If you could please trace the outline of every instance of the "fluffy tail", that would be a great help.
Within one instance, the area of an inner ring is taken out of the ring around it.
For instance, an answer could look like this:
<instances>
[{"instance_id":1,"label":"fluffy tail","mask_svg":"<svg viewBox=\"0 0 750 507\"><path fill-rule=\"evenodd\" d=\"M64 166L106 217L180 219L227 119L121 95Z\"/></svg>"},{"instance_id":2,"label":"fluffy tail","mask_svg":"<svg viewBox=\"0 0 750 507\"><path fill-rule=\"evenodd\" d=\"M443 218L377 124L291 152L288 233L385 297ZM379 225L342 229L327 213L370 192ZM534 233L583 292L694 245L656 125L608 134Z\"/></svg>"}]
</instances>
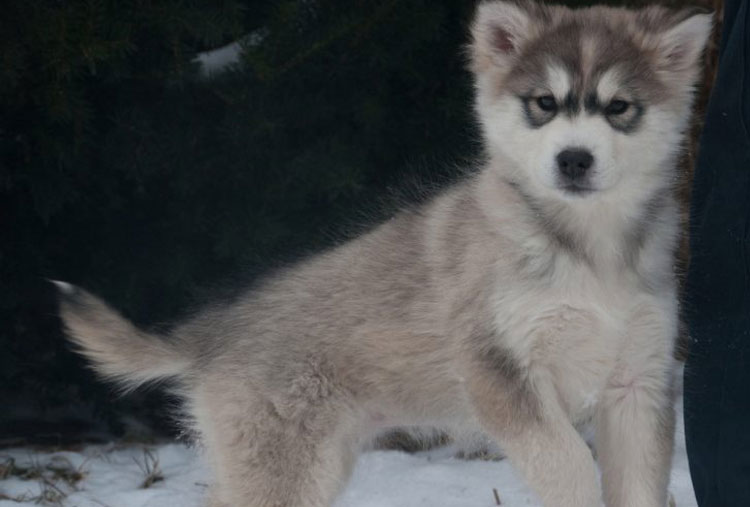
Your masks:
<instances>
[{"instance_id":1,"label":"fluffy tail","mask_svg":"<svg viewBox=\"0 0 750 507\"><path fill-rule=\"evenodd\" d=\"M133 389L144 383L170 377L179 376L187 370L191 362L185 355L185 350L163 337L141 331L97 297L77 287L65 282L53 281L60 295L60 314L69 337L79 348L79 352L92 361L96 370L104 376L115 380L126 389Z\"/></svg>"}]
</instances>

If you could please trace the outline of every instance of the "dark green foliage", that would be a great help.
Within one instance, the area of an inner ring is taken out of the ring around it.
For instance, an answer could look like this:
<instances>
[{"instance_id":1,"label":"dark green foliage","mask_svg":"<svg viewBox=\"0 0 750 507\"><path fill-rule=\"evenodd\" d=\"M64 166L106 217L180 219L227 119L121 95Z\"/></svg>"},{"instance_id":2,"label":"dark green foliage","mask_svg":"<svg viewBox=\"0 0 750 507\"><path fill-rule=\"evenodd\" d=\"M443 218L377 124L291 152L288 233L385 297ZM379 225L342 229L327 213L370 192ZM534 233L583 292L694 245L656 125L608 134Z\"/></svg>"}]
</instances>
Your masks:
<instances>
[{"instance_id":1,"label":"dark green foliage","mask_svg":"<svg viewBox=\"0 0 750 507\"><path fill-rule=\"evenodd\" d=\"M245 11L239 2L161 0L149 2L27 0L5 4L0 19L0 334L0 402L6 409L0 422L0 433L50 433L82 430L76 415L96 413L111 419L112 411L98 409L107 406L107 390L94 383L61 339L50 294L42 277L51 276L71 279L95 288L105 287L117 305L136 315L148 314L149 301L136 309L132 287L145 279L128 276L135 270L133 259L151 256L138 231L138 219L148 224L158 211L148 207L145 197L155 190L149 183L160 171L150 160L140 167L109 163L116 156L115 143L137 124L122 121L151 111L193 74L191 61L196 51L221 44L242 34ZM66 425L27 424L40 415L70 422ZM147 279L159 268L156 263L143 273ZM117 149L140 150L144 147L116 145ZM175 299L169 288L161 293L163 298ZM146 285L158 288L159 276Z\"/></svg>"},{"instance_id":2,"label":"dark green foliage","mask_svg":"<svg viewBox=\"0 0 750 507\"><path fill-rule=\"evenodd\" d=\"M137 396L113 403L110 391L91 377L60 336L52 295L43 277L67 280L95 291L139 324L150 325L175 319L187 305L209 298L206 287L245 284L269 266L324 247L383 215L377 202L407 178L429 183L447 181L456 174L455 165L477 154L476 129L471 116L471 80L465 68L464 49L473 2L462 0L26 0L6 3L0 16L0 368L0 405L19 408L0 417L0 433L41 434L50 428L18 425L24 417L50 422L59 413L110 426L125 412L161 405L162 398ZM198 52L241 39L247 43L241 66L210 79L201 78L193 61Z\"/></svg>"},{"instance_id":3,"label":"dark green foliage","mask_svg":"<svg viewBox=\"0 0 750 507\"><path fill-rule=\"evenodd\" d=\"M23 406L31 417L49 417L68 404L82 407L85 415L112 422L124 411L159 399L136 397L112 404L108 389L94 382L60 336L52 298L43 277L65 279L97 291L128 316L145 325L171 321L189 304L206 298L205 287L246 282L268 267L331 244L352 228L376 219L379 199L402 180L417 173L421 181L439 181L454 172L453 161L473 154L475 130L471 120L470 79L464 68L463 45L472 4L462 1L359 1L183 2L37 1L15 3L0 19L1 186L0 311L2 316L0 374L3 405ZM261 44L247 46L242 66L212 79L201 78L192 62L197 52L241 38L248 33L264 34ZM5 433L19 429L5 424Z\"/></svg>"}]
</instances>

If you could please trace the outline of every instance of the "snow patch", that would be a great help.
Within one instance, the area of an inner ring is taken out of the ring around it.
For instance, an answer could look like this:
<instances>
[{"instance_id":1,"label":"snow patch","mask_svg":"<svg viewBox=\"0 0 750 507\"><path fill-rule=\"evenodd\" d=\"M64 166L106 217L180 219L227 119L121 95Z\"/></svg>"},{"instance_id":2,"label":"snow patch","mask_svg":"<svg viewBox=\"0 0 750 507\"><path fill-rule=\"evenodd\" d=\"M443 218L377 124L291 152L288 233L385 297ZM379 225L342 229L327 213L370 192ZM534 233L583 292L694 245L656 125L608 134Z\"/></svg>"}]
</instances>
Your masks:
<instances>
[{"instance_id":1,"label":"snow patch","mask_svg":"<svg viewBox=\"0 0 750 507\"><path fill-rule=\"evenodd\" d=\"M219 48L199 53L193 61L200 65L200 72L203 77L209 77L230 69L240 63L243 50L247 47L255 47L262 43L268 32L264 29L258 29L236 41L228 44Z\"/></svg>"},{"instance_id":2,"label":"snow patch","mask_svg":"<svg viewBox=\"0 0 750 507\"><path fill-rule=\"evenodd\" d=\"M24 449L0 450L0 494L0 507L29 507L43 505L70 507L203 507L211 474L197 451L181 444L171 443L155 446L129 445L88 446L76 452L68 451L48 453ZM412 455L395 451L369 451L359 458L351 480L333 507L463 507L468 505L478 507L492 507L496 505L494 488L504 507L541 507L540 502L524 484L507 461L464 460L453 457L455 449L445 448ZM677 407L679 416L670 488L678 507L696 507L684 444L684 429L681 401ZM82 475L68 480L55 475L54 468L65 467ZM13 472L7 465L12 462L16 470L38 469L41 474Z\"/></svg>"}]
</instances>

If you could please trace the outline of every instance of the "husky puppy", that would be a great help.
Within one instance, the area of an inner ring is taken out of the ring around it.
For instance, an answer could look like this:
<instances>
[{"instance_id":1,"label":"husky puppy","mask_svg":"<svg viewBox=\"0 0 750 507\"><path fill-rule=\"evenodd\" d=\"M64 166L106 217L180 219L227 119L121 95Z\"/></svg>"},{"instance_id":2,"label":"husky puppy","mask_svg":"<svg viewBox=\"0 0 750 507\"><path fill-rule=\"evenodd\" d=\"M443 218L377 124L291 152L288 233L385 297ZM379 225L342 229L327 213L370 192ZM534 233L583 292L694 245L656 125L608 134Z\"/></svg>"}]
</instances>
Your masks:
<instances>
[{"instance_id":1,"label":"husky puppy","mask_svg":"<svg viewBox=\"0 0 750 507\"><path fill-rule=\"evenodd\" d=\"M678 211L673 195L676 159L688 124L700 57L711 29L711 15L651 6L641 10L600 7L575 10L526 2L490 1L479 4L472 30L471 69L476 79L476 107L488 155L478 172L427 203L404 212L357 239L271 275L229 305L216 305L197 314L164 336L138 329L88 292L60 282L62 318L72 339L102 374L130 388L162 378L173 378L215 471L212 507L321 507L330 505L346 481L361 445L388 428L418 425L483 432L493 438L546 506L575 507L662 507L666 505L674 422L672 386L678 305L673 260L678 233ZM585 421L593 422L595 450L602 474L600 489L594 458L576 428Z\"/></svg>"}]
</instances>

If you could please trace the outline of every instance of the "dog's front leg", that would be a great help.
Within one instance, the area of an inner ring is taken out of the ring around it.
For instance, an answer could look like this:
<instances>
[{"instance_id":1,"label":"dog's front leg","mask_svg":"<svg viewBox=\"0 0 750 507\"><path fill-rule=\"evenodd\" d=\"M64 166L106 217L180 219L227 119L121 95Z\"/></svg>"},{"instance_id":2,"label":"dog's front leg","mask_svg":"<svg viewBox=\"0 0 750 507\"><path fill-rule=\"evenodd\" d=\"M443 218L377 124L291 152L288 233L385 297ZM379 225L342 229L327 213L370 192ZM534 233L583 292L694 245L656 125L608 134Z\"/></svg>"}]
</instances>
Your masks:
<instances>
[{"instance_id":1,"label":"dog's front leg","mask_svg":"<svg viewBox=\"0 0 750 507\"><path fill-rule=\"evenodd\" d=\"M495 367L484 358L474 362L466 378L467 390L479 422L488 433L496 439L509 459L547 507L600 507L601 495L597 480L595 464L589 449L570 422L559 403L553 387L545 382L533 385L522 377L521 373L515 369L504 366Z\"/></svg>"},{"instance_id":2,"label":"dog's front leg","mask_svg":"<svg viewBox=\"0 0 750 507\"><path fill-rule=\"evenodd\" d=\"M675 419L673 407L668 394L655 386L647 387L638 384L642 379L610 388L610 392L606 394L599 411L596 430L596 446L601 469L605 501L607 507L665 507L667 503L667 492L672 453Z\"/></svg>"},{"instance_id":3,"label":"dog's front leg","mask_svg":"<svg viewBox=\"0 0 750 507\"><path fill-rule=\"evenodd\" d=\"M608 507L663 507L667 506L668 486L673 446L675 419L672 388L675 361L672 357L672 335L677 332L670 323L660 326L653 321L639 328L643 332L632 336L625 354L604 392L597 412L595 445L601 470L605 502ZM659 329L664 332L654 335L653 331Z\"/></svg>"}]
</instances>

